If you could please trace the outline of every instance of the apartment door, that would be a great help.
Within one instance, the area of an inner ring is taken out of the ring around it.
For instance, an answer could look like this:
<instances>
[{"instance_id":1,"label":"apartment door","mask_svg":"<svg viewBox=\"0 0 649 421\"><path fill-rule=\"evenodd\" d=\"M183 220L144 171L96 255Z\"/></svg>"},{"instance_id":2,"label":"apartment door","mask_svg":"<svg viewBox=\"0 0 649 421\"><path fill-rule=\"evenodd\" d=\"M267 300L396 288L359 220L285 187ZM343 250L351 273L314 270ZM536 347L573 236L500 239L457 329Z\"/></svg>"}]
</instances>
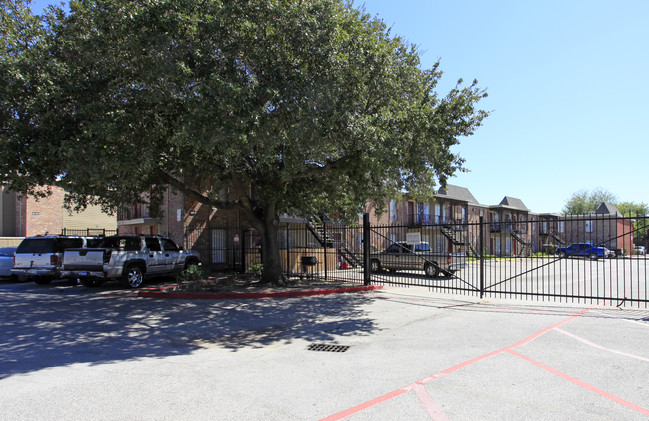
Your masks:
<instances>
[{"instance_id":1,"label":"apartment door","mask_svg":"<svg viewBox=\"0 0 649 421\"><path fill-rule=\"evenodd\" d=\"M226 237L227 231L226 229L212 229L212 237L211 241L212 245L212 263L225 263L226 261L227 235Z\"/></svg>"}]
</instances>

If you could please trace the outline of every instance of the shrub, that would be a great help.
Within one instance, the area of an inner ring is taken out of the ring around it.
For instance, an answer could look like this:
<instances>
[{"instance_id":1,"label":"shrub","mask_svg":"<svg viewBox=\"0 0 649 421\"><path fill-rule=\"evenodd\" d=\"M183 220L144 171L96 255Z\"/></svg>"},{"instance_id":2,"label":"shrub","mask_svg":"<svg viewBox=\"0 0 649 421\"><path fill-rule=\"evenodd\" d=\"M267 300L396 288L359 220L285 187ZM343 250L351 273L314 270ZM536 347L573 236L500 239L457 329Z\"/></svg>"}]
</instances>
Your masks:
<instances>
[{"instance_id":1,"label":"shrub","mask_svg":"<svg viewBox=\"0 0 649 421\"><path fill-rule=\"evenodd\" d=\"M253 274L255 278L260 279L262 278L263 270L263 264L261 263L252 263L248 268L247 272Z\"/></svg>"},{"instance_id":2,"label":"shrub","mask_svg":"<svg viewBox=\"0 0 649 421\"><path fill-rule=\"evenodd\" d=\"M185 270L180 272L176 275L176 279L180 282L192 282L204 280L208 274L206 269L200 266L196 265L191 265Z\"/></svg>"}]
</instances>

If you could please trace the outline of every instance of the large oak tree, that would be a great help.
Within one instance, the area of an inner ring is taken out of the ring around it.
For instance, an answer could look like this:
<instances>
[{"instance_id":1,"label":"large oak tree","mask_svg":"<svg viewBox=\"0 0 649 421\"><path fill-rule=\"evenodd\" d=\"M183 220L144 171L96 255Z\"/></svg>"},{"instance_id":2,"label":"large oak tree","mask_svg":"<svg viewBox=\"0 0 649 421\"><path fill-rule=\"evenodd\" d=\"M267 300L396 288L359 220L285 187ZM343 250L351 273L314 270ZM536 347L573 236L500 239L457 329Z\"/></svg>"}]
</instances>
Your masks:
<instances>
[{"instance_id":1,"label":"large oak tree","mask_svg":"<svg viewBox=\"0 0 649 421\"><path fill-rule=\"evenodd\" d=\"M383 22L339 0L93 0L71 1L69 11L53 10L39 22L16 0L3 0L3 30L15 34L2 49L2 118L0 178L17 190L30 193L39 185L55 184L66 188L71 206L83 207L93 202L110 209L147 199L154 210L168 185L201 202L220 208L239 208L261 235L265 281L282 282L277 236L278 215L283 212L305 215L326 209L343 217L357 214L367 199L381 202L404 191L421 198L432 196L434 187L462 168L463 160L449 149L462 137L471 135L487 115L476 103L487 94L474 83L465 86L461 81L444 96L435 91L441 74L436 63L431 69L422 69L417 48L391 33ZM224 201L219 192L225 187L236 200Z\"/></svg>"}]
</instances>

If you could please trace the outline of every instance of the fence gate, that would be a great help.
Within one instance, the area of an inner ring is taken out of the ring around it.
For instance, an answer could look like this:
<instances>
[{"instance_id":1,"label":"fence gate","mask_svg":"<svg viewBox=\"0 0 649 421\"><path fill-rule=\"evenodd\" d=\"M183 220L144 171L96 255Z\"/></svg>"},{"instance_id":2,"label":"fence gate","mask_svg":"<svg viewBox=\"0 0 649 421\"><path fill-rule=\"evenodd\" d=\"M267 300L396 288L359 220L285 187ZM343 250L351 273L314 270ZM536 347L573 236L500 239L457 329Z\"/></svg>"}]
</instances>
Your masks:
<instances>
[{"instance_id":1,"label":"fence gate","mask_svg":"<svg viewBox=\"0 0 649 421\"><path fill-rule=\"evenodd\" d=\"M592 215L587 217L571 217L557 218L553 221L523 221L463 223L447 220L425 221L419 225L371 227L371 256L383 255L382 260L401 258L403 262L395 266L395 271L383 266L372 274L372 282L384 284L427 287L435 291L468 294L482 297L509 298L615 306L649 307L649 285L646 253L633 245L647 240L646 231L647 222L645 217L630 218ZM429 257L421 256L385 256L390 247L401 242L414 233L418 233L422 242L430 244L432 257L446 249L450 254L465 253L466 265L460 270L431 278L425 272L422 263Z\"/></svg>"},{"instance_id":2,"label":"fence gate","mask_svg":"<svg viewBox=\"0 0 649 421\"><path fill-rule=\"evenodd\" d=\"M289 277L309 275L324 279L337 279L361 283L424 287L434 291L483 297L506 298L614 306L649 307L649 270L646 254L634 246L648 241L646 233L649 224L646 217L625 218L616 216L556 217L551 220L486 221L470 222L453 220L442 214L433 216L414 215L407 225L369 226L369 217L363 227L351 227L322 220L281 225L278 241L284 272ZM236 226L204 229L187 229L186 247L199 250L202 260L215 270L223 269L245 271L252 264L261 261L259 236L253 231ZM577 253L568 248L571 244L584 245L590 253ZM308 268L303 267L303 257L315 263Z\"/></svg>"}]
</instances>

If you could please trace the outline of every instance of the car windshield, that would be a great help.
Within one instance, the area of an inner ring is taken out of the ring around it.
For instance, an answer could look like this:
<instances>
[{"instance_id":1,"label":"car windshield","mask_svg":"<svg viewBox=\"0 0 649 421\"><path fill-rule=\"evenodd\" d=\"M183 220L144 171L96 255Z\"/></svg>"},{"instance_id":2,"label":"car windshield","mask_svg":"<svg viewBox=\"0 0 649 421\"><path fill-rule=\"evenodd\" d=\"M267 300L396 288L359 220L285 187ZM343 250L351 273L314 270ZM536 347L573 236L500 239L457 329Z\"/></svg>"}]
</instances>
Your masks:
<instances>
[{"instance_id":1,"label":"car windshield","mask_svg":"<svg viewBox=\"0 0 649 421\"><path fill-rule=\"evenodd\" d=\"M55 238L25 238L18 247L17 253L50 253L54 252L55 246Z\"/></svg>"},{"instance_id":2,"label":"car windshield","mask_svg":"<svg viewBox=\"0 0 649 421\"><path fill-rule=\"evenodd\" d=\"M428 243L422 243L415 245L415 251L430 251L430 247Z\"/></svg>"}]
</instances>

